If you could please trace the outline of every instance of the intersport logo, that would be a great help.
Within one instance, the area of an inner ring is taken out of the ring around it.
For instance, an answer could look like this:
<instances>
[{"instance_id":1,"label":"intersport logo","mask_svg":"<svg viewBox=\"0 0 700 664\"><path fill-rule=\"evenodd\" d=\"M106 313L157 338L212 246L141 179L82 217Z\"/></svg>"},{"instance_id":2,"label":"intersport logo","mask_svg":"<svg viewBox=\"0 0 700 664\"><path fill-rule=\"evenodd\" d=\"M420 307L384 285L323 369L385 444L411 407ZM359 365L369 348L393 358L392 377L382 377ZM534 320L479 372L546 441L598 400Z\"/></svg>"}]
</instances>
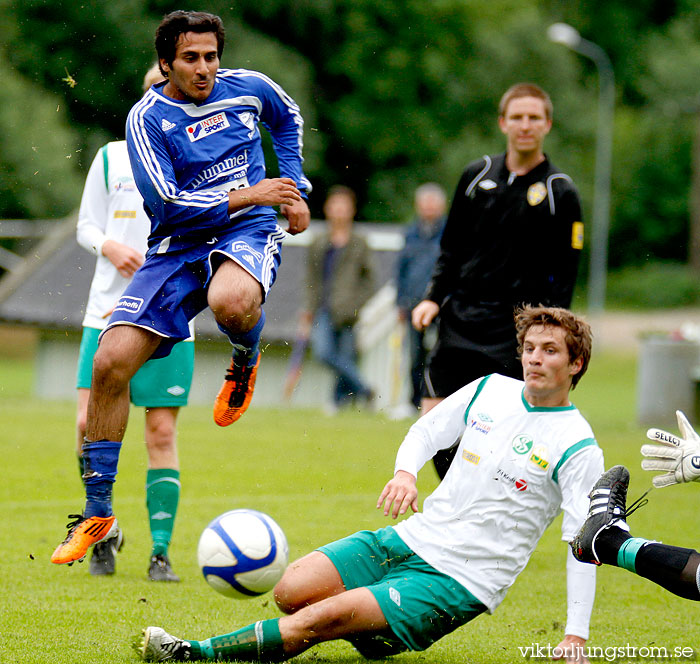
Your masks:
<instances>
[{"instance_id":1,"label":"intersport logo","mask_svg":"<svg viewBox=\"0 0 700 664\"><path fill-rule=\"evenodd\" d=\"M225 113L222 112L201 120L193 124L186 127L187 134L191 142L195 142L220 131L230 126Z\"/></svg>"}]
</instances>

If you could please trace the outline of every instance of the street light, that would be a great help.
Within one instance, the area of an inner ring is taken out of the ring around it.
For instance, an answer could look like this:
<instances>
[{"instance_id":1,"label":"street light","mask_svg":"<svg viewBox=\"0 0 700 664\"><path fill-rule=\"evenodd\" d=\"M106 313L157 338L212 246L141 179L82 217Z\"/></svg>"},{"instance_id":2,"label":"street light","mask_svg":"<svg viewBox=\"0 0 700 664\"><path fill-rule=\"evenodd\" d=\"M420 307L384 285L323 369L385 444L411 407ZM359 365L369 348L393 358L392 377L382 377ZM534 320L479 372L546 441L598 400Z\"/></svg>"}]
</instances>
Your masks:
<instances>
[{"instance_id":1,"label":"street light","mask_svg":"<svg viewBox=\"0 0 700 664\"><path fill-rule=\"evenodd\" d=\"M583 38L576 29L566 23L555 23L548 28L547 33L549 39L593 60L597 68L599 79L598 125L597 129L592 230L588 291L588 308L593 313L599 313L603 311L605 303L609 225L610 190L614 101L614 73L609 57L600 46Z\"/></svg>"}]
</instances>

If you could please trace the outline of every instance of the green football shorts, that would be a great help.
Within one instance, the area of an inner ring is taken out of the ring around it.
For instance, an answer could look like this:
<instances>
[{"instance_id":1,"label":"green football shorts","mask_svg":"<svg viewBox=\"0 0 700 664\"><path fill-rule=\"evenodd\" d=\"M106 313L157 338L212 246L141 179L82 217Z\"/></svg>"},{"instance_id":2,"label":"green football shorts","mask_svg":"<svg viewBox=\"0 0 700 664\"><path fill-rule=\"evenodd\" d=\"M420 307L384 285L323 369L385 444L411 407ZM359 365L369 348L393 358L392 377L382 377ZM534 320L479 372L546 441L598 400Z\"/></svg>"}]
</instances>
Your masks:
<instances>
[{"instance_id":1,"label":"green football shorts","mask_svg":"<svg viewBox=\"0 0 700 664\"><path fill-rule=\"evenodd\" d=\"M372 637L359 636L351 641L362 654L371 658L384 656L406 650L424 650L442 637L486 611L486 607L457 581L433 568L409 548L391 526L375 531L362 531L317 549L330 558L337 569L347 590L365 586L373 593L393 633Z\"/></svg>"},{"instance_id":2,"label":"green football shorts","mask_svg":"<svg viewBox=\"0 0 700 664\"><path fill-rule=\"evenodd\" d=\"M184 341L176 344L169 355L164 358L149 360L142 366L130 381L130 401L136 406L148 408L169 407L181 407L187 405L192 379L194 364L194 342ZM81 342L78 362L76 388L90 389L91 385L93 358L98 346L98 338L101 330L84 326Z\"/></svg>"}]
</instances>

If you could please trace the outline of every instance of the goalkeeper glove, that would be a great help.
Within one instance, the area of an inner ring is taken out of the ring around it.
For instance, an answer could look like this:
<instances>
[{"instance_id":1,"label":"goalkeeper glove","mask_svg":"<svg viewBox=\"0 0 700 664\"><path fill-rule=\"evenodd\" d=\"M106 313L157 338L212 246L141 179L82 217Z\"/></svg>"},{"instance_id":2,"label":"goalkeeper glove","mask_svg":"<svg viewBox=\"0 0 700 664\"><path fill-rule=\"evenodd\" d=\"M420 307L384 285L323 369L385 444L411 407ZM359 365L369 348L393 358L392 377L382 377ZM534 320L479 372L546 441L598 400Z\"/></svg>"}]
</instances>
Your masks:
<instances>
[{"instance_id":1,"label":"goalkeeper glove","mask_svg":"<svg viewBox=\"0 0 700 664\"><path fill-rule=\"evenodd\" d=\"M676 411L677 419L682 438L678 438L672 434L662 430L653 428L648 430L647 437L658 444L652 445L648 444L642 445L641 452L645 458L641 463L643 470L656 471L665 471L652 478L653 485L658 488L680 483L700 480L700 438L681 411Z\"/></svg>"}]
</instances>

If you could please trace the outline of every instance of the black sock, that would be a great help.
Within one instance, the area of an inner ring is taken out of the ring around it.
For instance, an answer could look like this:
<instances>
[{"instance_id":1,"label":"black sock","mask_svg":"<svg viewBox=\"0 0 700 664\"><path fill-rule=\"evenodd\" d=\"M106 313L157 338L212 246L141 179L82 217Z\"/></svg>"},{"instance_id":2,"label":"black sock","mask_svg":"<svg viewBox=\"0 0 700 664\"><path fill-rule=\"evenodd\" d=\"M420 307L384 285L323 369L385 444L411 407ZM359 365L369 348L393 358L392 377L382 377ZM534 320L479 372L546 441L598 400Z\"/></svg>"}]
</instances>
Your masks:
<instances>
[{"instance_id":1,"label":"black sock","mask_svg":"<svg viewBox=\"0 0 700 664\"><path fill-rule=\"evenodd\" d=\"M700 589L698 585L698 569L700 565L700 554L695 550L671 546L658 543L648 543L639 549L635 558L635 567L637 574L654 582L671 592L683 598L700 601Z\"/></svg>"},{"instance_id":2,"label":"black sock","mask_svg":"<svg viewBox=\"0 0 700 664\"><path fill-rule=\"evenodd\" d=\"M624 542L632 537L628 532L617 527L613 526L602 531L598 536L595 543L595 551L600 561L604 564L618 566L617 560L618 552Z\"/></svg>"}]
</instances>

